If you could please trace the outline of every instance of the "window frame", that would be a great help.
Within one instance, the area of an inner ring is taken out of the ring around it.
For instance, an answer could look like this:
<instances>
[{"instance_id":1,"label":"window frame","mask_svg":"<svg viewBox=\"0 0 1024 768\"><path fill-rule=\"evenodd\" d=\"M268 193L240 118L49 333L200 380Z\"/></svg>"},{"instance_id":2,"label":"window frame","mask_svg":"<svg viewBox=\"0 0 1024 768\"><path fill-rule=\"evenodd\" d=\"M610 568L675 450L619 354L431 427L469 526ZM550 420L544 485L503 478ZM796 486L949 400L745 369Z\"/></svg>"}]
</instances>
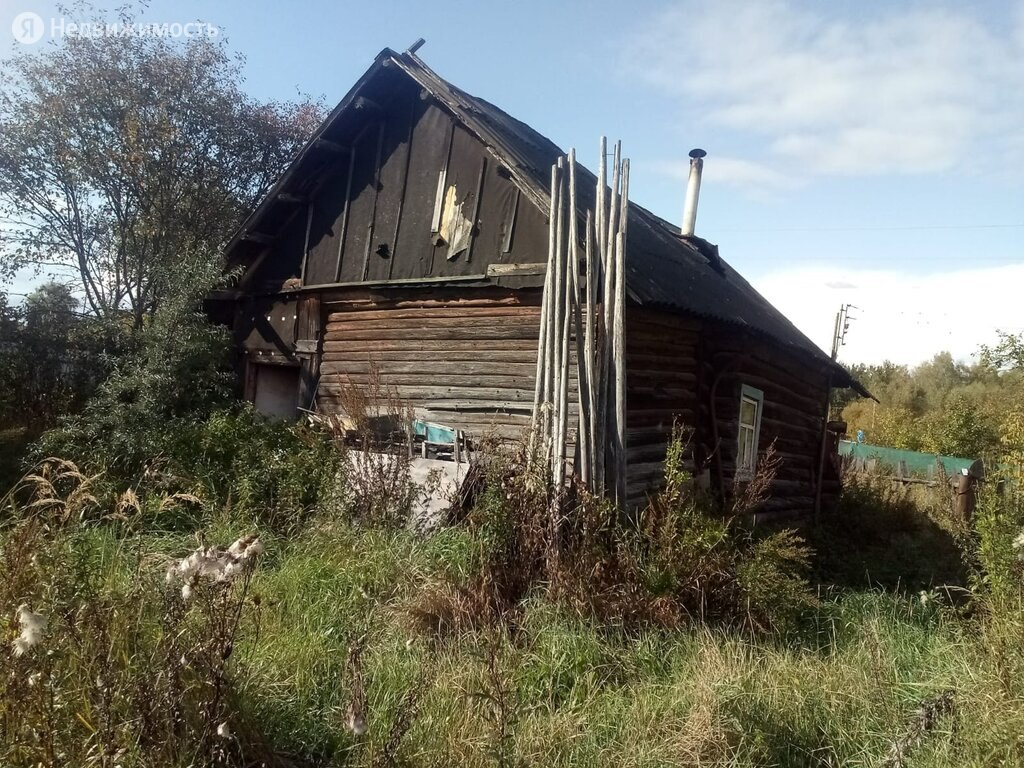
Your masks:
<instances>
[{"instance_id":1,"label":"window frame","mask_svg":"<svg viewBox=\"0 0 1024 768\"><path fill-rule=\"evenodd\" d=\"M760 431L763 414L764 394L762 390L743 384L741 388L737 418L737 429L736 478L743 480L752 478L756 470L759 451ZM742 454L743 448L742 436L745 429L750 429L752 425L753 432L752 451L749 465L743 462ZM754 421L753 425L746 424L742 421L743 415L743 406L745 401L751 401L755 406Z\"/></svg>"}]
</instances>

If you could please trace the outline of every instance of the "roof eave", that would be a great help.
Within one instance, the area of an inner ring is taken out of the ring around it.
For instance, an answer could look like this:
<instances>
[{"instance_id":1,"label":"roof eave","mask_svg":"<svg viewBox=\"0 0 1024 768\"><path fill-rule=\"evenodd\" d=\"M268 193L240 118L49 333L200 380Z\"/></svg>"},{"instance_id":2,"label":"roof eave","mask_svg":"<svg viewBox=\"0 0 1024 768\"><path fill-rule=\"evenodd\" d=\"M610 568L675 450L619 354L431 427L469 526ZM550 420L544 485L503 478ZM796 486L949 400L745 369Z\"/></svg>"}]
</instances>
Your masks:
<instances>
[{"instance_id":1,"label":"roof eave","mask_svg":"<svg viewBox=\"0 0 1024 768\"><path fill-rule=\"evenodd\" d=\"M373 63L353 86L346 95L322 122L278 179L271 187L234 233L224 250L225 254L230 254L248 234L254 231L254 226L267 212L302 167L303 163L316 146L317 142L338 118L356 99L365 85L378 71L386 60L396 60L397 54L389 48L385 48L378 54Z\"/></svg>"}]
</instances>

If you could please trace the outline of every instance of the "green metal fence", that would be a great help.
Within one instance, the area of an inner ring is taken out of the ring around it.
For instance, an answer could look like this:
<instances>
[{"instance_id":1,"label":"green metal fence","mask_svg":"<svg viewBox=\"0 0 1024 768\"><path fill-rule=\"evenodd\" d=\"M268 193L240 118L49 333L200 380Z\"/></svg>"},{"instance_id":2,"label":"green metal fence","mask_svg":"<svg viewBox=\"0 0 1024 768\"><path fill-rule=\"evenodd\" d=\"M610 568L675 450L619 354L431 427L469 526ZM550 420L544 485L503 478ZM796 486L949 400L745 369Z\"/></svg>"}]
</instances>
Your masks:
<instances>
[{"instance_id":1,"label":"green metal fence","mask_svg":"<svg viewBox=\"0 0 1024 768\"><path fill-rule=\"evenodd\" d=\"M900 474L907 473L913 476L932 478L936 476L938 467L941 463L944 473L949 476L970 473L978 477L982 472L982 464L980 460L968 458L945 456L884 447L843 440L839 442L839 455L850 459L857 468L866 469L879 465Z\"/></svg>"}]
</instances>

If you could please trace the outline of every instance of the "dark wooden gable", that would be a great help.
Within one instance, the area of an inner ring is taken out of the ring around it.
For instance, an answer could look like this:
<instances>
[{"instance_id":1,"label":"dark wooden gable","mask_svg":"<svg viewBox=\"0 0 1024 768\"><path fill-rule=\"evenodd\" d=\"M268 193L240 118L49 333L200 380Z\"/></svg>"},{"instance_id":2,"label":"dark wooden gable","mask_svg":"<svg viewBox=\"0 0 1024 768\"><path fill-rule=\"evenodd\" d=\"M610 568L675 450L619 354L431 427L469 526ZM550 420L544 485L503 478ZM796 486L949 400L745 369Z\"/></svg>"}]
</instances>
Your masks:
<instances>
[{"instance_id":1,"label":"dark wooden gable","mask_svg":"<svg viewBox=\"0 0 1024 768\"><path fill-rule=\"evenodd\" d=\"M398 72L387 72L386 87L377 87L374 101L364 100L338 126L320 153L319 161L295 180L294 191L280 196L291 209L242 281L252 292L268 293L292 287L484 275L491 264L534 263L545 261L547 245L546 217L519 189L508 171L486 147L418 84Z\"/></svg>"}]
</instances>

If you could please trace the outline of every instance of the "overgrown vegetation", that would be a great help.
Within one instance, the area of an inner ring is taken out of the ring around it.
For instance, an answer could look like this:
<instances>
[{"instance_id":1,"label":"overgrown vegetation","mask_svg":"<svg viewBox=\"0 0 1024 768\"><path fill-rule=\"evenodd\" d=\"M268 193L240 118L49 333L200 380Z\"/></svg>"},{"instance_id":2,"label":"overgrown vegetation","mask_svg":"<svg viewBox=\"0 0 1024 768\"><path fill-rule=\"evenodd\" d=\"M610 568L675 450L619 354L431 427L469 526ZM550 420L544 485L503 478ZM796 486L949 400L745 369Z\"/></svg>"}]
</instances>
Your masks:
<instances>
[{"instance_id":1,"label":"overgrown vegetation","mask_svg":"<svg viewBox=\"0 0 1024 768\"><path fill-rule=\"evenodd\" d=\"M7 496L0 581L0 657L5 687L0 702L0 762L6 765L320 765L885 765L1014 764L1024 758L1018 734L1024 722L1021 532L1024 509L1014 496L986 491L970 536L971 589L898 592L820 590L813 600L797 573L808 553L790 533L760 538L700 511L699 499L681 471L660 500L661 516L627 526L591 525L607 509L586 501L564 522L557 552L542 542L549 501L512 466L494 464L485 500L465 522L422 537L403 526L352 524L347 513L325 502L289 536L262 535L267 553L242 559L252 522L221 514L200 525L200 548L190 534L161 532L145 505L124 499L111 508L92 491L101 481L58 461L26 479L22 494ZM868 482L852 491L848 509L866 509L878 483ZM901 499L881 496L876 511L897 508L908 518L923 512ZM779 576L796 591L799 612L775 584ZM753 602L773 620L749 620ZM533 518L521 516L540 500Z\"/></svg>"},{"instance_id":2,"label":"overgrown vegetation","mask_svg":"<svg viewBox=\"0 0 1024 768\"><path fill-rule=\"evenodd\" d=\"M876 366L852 365L851 372L879 399L880 403L857 398L849 391L837 393L834 408L848 423L850 435L862 430L868 443L896 448L995 461L1010 461L1019 469L1024 466L1024 412L1020 399L1024 386L1024 357L1021 353L1023 336L1001 333L995 345L981 347L976 361L969 364L955 361L949 353L938 354L933 360L913 368L888 362Z\"/></svg>"},{"instance_id":3,"label":"overgrown vegetation","mask_svg":"<svg viewBox=\"0 0 1024 768\"><path fill-rule=\"evenodd\" d=\"M466 523L480 545L477 571L445 583L432 585L412 611L420 627L442 634L508 618L514 622L525 599L540 594L587 620L628 629L654 626L673 629L701 619L760 629L789 624L814 602L803 577L811 553L792 530L756 535L744 526L743 515L764 499L741 494L731 514L725 514L698 489L684 469L685 440L679 431L670 445L665 489L637 514L622 520L606 502L590 498L550 498L534 463L521 453L509 460L491 463L486 490ZM770 485L775 463L773 452L767 452L751 485L763 490Z\"/></svg>"}]
</instances>

